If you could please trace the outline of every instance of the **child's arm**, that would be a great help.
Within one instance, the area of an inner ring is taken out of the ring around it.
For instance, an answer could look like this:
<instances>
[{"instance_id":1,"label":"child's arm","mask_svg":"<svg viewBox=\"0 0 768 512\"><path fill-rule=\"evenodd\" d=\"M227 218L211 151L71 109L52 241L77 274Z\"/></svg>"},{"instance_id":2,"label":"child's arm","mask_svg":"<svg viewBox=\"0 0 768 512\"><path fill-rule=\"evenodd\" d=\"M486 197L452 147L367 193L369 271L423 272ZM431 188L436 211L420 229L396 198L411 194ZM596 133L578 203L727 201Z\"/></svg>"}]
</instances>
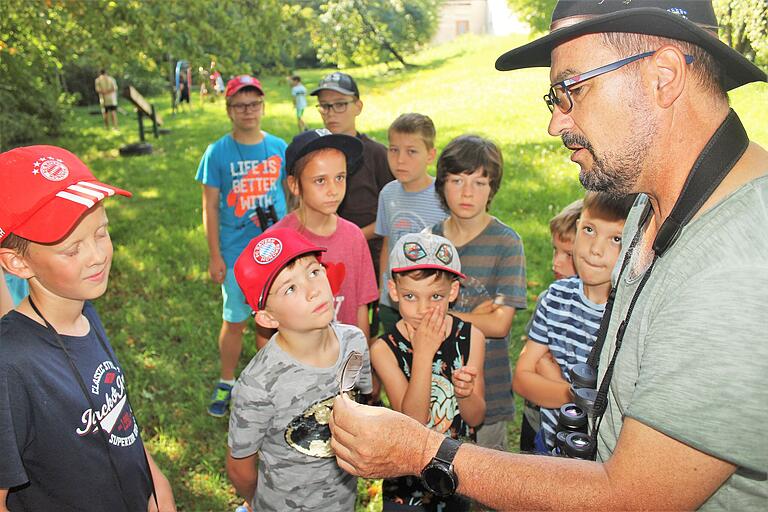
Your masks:
<instances>
[{"instance_id":1,"label":"child's arm","mask_svg":"<svg viewBox=\"0 0 768 512\"><path fill-rule=\"evenodd\" d=\"M368 312L368 304L362 304L358 306L356 313L356 324L358 328L362 331L365 336L366 340L370 337L370 326Z\"/></svg>"},{"instance_id":2,"label":"child's arm","mask_svg":"<svg viewBox=\"0 0 768 512\"><path fill-rule=\"evenodd\" d=\"M218 188L207 185L203 185L202 205L203 209L203 224L206 235L207 243L209 251L209 274L212 280L219 284L223 283L226 276L226 265L222 257L219 242L219 196L220 192Z\"/></svg>"},{"instance_id":3,"label":"child's arm","mask_svg":"<svg viewBox=\"0 0 768 512\"><path fill-rule=\"evenodd\" d=\"M164 512L168 511L173 512L177 511L173 492L171 486L168 480L157 465L149 452L145 448L145 452L149 466L159 507L159 510L156 506L154 497L150 496L148 507L148 512Z\"/></svg>"},{"instance_id":4,"label":"child's arm","mask_svg":"<svg viewBox=\"0 0 768 512\"><path fill-rule=\"evenodd\" d=\"M518 394L536 404L548 408L556 408L571 401L570 386L565 380L557 381L551 380L537 373L536 368L540 359L548 354L549 350L548 346L528 339L519 357L515 368L513 380L513 388Z\"/></svg>"},{"instance_id":5,"label":"child's arm","mask_svg":"<svg viewBox=\"0 0 768 512\"><path fill-rule=\"evenodd\" d=\"M451 314L479 328L486 337L491 338L502 338L508 335L516 312L514 307L496 304L490 299L479 305L470 312L461 312L451 311Z\"/></svg>"},{"instance_id":6,"label":"child's arm","mask_svg":"<svg viewBox=\"0 0 768 512\"><path fill-rule=\"evenodd\" d=\"M7 506L6 502L8 493L8 489L0 489L0 512L8 512Z\"/></svg>"},{"instance_id":7,"label":"child's arm","mask_svg":"<svg viewBox=\"0 0 768 512\"><path fill-rule=\"evenodd\" d=\"M446 338L446 327L451 318L438 308L430 308L424 316L418 328L414 329L403 321L413 348L413 355L411 375L407 388L403 397L402 412L426 424L429 422L430 416L431 389L432 383L432 367L435 355Z\"/></svg>"},{"instance_id":8,"label":"child's arm","mask_svg":"<svg viewBox=\"0 0 768 512\"><path fill-rule=\"evenodd\" d=\"M389 272L388 265L389 249L388 251L389 241L388 243L389 237L384 235L382 238L382 248L380 254L380 261L379 270L380 274L377 278L379 282L379 289L381 290L384 285L383 275Z\"/></svg>"},{"instance_id":9,"label":"child's arm","mask_svg":"<svg viewBox=\"0 0 768 512\"><path fill-rule=\"evenodd\" d=\"M470 342L470 353L466 365L454 372L452 380L461 416L467 424L474 427L479 425L485 420L486 408L484 384L485 337L480 329L472 326Z\"/></svg>"},{"instance_id":10,"label":"child's arm","mask_svg":"<svg viewBox=\"0 0 768 512\"><path fill-rule=\"evenodd\" d=\"M253 455L239 459L232 457L231 453L231 449L227 448L227 453L226 466L227 474L238 494L251 503L255 494L258 476L257 466L258 462L258 453L254 453Z\"/></svg>"},{"instance_id":11,"label":"child's arm","mask_svg":"<svg viewBox=\"0 0 768 512\"><path fill-rule=\"evenodd\" d=\"M370 352L371 362L376 375L378 375L381 380L390 402L391 408L399 412L403 412L402 407L402 401L409 384L409 382L398 364L395 356L390 348L387 347L387 342L381 338L377 338L370 344Z\"/></svg>"}]
</instances>

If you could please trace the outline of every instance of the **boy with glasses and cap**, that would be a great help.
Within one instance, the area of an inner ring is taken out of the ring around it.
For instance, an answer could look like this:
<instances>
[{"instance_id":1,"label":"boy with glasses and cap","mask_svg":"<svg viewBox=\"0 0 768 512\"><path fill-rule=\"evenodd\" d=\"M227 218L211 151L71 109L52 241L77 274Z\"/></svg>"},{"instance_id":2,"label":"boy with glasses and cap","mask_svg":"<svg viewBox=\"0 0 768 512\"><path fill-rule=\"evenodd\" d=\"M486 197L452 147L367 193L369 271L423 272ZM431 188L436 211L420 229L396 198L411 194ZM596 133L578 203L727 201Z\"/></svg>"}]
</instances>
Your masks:
<instances>
[{"instance_id":1,"label":"boy with glasses and cap","mask_svg":"<svg viewBox=\"0 0 768 512\"><path fill-rule=\"evenodd\" d=\"M223 301L223 321L218 340L221 368L220 380L215 387L207 412L216 417L222 417L226 414L235 377L234 373L242 350L243 332L251 312L235 279L233 271L234 262L251 239L257 236L285 215L287 209L284 188L285 175L284 166L286 143L281 139L262 130L261 125L265 109L264 91L259 80L245 74L229 80L225 92L227 113L232 123L232 131L209 146L202 157L195 179L202 184L203 221L209 252L208 272L212 280L221 286Z\"/></svg>"},{"instance_id":2,"label":"boy with glasses and cap","mask_svg":"<svg viewBox=\"0 0 768 512\"><path fill-rule=\"evenodd\" d=\"M504 54L495 62L499 71L549 65L553 92L546 99L552 111L549 134L560 136L580 169L580 180L588 189L616 194L641 193L626 221L618 270L592 355L578 378L597 386L594 404L581 400L593 414L589 442L597 446L581 460L498 453L466 444L438 459L443 439L407 417L338 400L334 406L332 443L342 468L365 477L413 474L438 466L447 492L460 492L494 508L594 510L651 509L759 510L766 507L768 460L760 446L768 416L765 391L765 308L768 286L768 152L751 141L728 101L727 91L752 82L766 82L766 74L717 38L717 21L711 1L617 0L560 2L555 6L550 34ZM589 399L589 394L576 389L576 396Z\"/></svg>"},{"instance_id":3,"label":"boy with glasses and cap","mask_svg":"<svg viewBox=\"0 0 768 512\"><path fill-rule=\"evenodd\" d=\"M363 107L358 87L354 79L346 73L334 72L324 77L319 84L310 94L318 99L317 107L321 115L325 128L335 134L344 134L356 137L363 143L363 154L361 162L351 162L347 183L346 197L338 209L338 215L360 227L367 240L377 277L380 271L378 267L382 248L382 239L375 234L375 228L379 194L386 184L394 179L387 162L387 148L356 129L356 119L361 114ZM378 332L378 318L376 314L370 331L372 336Z\"/></svg>"}]
</instances>

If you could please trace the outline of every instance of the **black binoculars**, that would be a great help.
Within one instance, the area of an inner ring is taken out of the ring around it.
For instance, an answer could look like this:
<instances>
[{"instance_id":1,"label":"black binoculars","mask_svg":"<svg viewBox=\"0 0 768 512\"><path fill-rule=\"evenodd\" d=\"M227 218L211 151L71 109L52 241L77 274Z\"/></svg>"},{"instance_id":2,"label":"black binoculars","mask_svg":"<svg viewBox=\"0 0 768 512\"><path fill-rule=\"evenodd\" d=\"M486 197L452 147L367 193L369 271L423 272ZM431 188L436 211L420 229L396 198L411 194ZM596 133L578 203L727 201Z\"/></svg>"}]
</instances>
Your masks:
<instances>
[{"instance_id":1,"label":"black binoculars","mask_svg":"<svg viewBox=\"0 0 768 512\"><path fill-rule=\"evenodd\" d=\"M597 376L595 371L590 365L582 363L574 366L568 371L571 381L571 392L574 398L574 402L565 404L560 407L558 422L556 429L556 440L555 455L579 459L594 460L595 443L589 434L589 417L595 413L595 403L597 395Z\"/></svg>"},{"instance_id":2,"label":"black binoculars","mask_svg":"<svg viewBox=\"0 0 768 512\"><path fill-rule=\"evenodd\" d=\"M277 223L279 219L278 219L274 205L270 204L267 208L267 212L260 206L256 206L256 212L259 222L260 228L264 231L273 224Z\"/></svg>"}]
</instances>

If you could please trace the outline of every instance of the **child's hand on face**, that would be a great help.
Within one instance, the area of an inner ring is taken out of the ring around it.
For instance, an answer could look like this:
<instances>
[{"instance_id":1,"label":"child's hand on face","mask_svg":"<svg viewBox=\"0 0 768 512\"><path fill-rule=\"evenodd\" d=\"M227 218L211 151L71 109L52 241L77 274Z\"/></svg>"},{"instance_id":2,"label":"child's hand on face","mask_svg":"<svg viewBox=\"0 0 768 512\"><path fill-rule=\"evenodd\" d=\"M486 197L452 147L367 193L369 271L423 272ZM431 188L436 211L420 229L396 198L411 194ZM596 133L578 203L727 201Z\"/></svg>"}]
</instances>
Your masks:
<instances>
[{"instance_id":1,"label":"child's hand on face","mask_svg":"<svg viewBox=\"0 0 768 512\"><path fill-rule=\"evenodd\" d=\"M405 323L408 336L413 347L414 353L421 352L429 354L433 356L439 349L446 336L446 321L447 315L438 308L430 308L425 315L417 329L413 329L408 323Z\"/></svg>"},{"instance_id":2,"label":"child's hand on face","mask_svg":"<svg viewBox=\"0 0 768 512\"><path fill-rule=\"evenodd\" d=\"M452 377L452 381L457 399L461 399L469 397L473 390L476 377L478 372L476 368L469 366L464 366L453 372Z\"/></svg>"}]
</instances>

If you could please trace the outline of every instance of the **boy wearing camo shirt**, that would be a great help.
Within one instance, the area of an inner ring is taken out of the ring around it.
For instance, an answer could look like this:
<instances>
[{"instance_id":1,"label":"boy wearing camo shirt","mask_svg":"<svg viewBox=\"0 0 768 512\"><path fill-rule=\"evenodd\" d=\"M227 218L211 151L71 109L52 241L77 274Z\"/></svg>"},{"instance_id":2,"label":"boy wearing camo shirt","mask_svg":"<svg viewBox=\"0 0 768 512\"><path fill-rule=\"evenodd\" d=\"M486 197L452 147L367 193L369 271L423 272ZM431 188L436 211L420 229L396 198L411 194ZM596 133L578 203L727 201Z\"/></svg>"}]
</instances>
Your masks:
<instances>
[{"instance_id":1,"label":"boy wearing camo shirt","mask_svg":"<svg viewBox=\"0 0 768 512\"><path fill-rule=\"evenodd\" d=\"M253 510L264 511L354 511L356 496L356 478L340 469L330 448L330 432L328 424L334 398L340 393L340 377L345 362L353 351L360 355L362 366L356 388L363 393L370 393L372 389L367 339L357 327L332 322L334 314L334 299L324 267L320 262L322 248L315 246L293 229L274 228L251 241L235 263L235 277L255 315L256 324L278 331L257 354L241 374L234 388L229 429L227 472L238 493L248 500Z\"/></svg>"}]
</instances>

